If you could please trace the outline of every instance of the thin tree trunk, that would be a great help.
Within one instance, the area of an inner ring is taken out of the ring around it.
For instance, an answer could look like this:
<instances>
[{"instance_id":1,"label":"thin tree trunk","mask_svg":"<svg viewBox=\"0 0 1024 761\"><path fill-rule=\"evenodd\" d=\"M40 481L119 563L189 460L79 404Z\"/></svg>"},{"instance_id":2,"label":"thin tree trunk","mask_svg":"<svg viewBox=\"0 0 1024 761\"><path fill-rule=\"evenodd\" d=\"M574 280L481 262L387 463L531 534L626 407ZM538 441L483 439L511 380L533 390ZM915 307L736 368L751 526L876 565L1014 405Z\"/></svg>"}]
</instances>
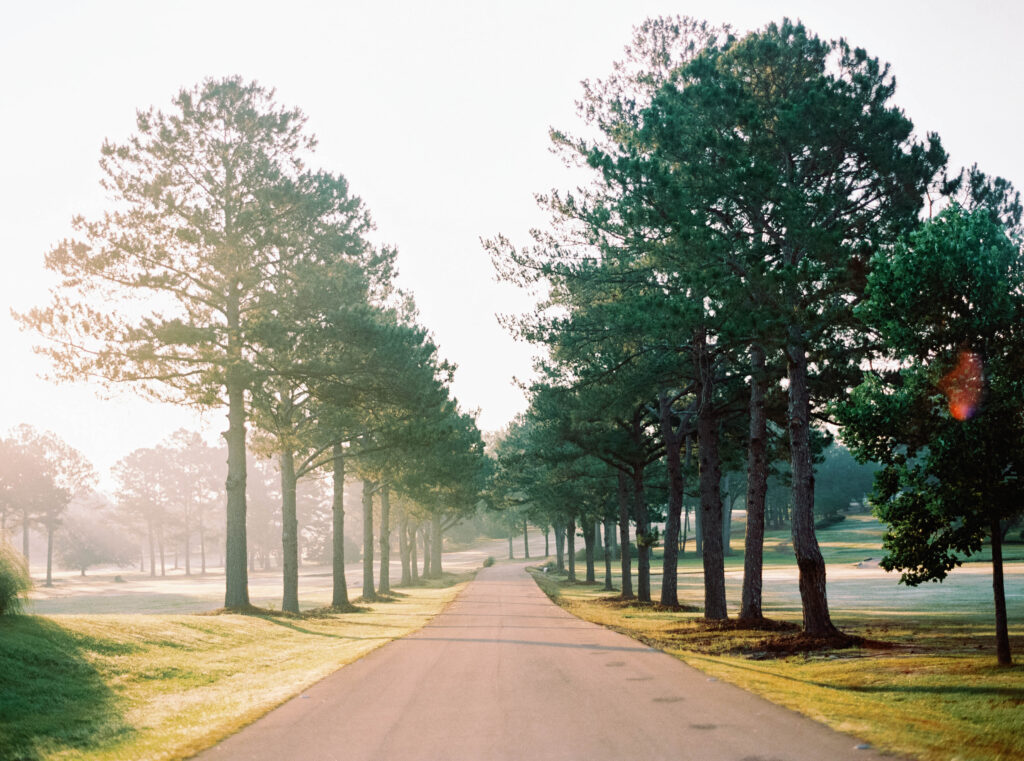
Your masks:
<instances>
[{"instance_id":1,"label":"thin tree trunk","mask_svg":"<svg viewBox=\"0 0 1024 761\"><path fill-rule=\"evenodd\" d=\"M1002 534L998 518L992 518L991 531L993 578L993 585L995 609L996 627L997 661L1000 666L1012 666L1012 659L1008 631L1008 621L1004 588L1004 575L1002 551Z\"/></svg>"},{"instance_id":2,"label":"thin tree trunk","mask_svg":"<svg viewBox=\"0 0 1024 761\"><path fill-rule=\"evenodd\" d=\"M604 532L605 536L604 547L604 560L605 572L604 591L613 591L612 576L612 560L614 540L614 521L610 518L606 517L604 524Z\"/></svg>"},{"instance_id":3,"label":"thin tree trunk","mask_svg":"<svg viewBox=\"0 0 1024 761\"><path fill-rule=\"evenodd\" d=\"M744 572L740 618L744 621L762 621L763 551L768 469L767 440L767 417L765 403L768 381L765 369L765 352L759 344L752 344L750 348L751 376L751 389L749 410L748 475L746 506L746 525L744 559Z\"/></svg>"},{"instance_id":4,"label":"thin tree trunk","mask_svg":"<svg viewBox=\"0 0 1024 761\"><path fill-rule=\"evenodd\" d=\"M575 539L576 527L575 518L573 517L568 520L566 529L567 541L568 567L568 581L572 582L576 582L575 563Z\"/></svg>"},{"instance_id":5,"label":"thin tree trunk","mask_svg":"<svg viewBox=\"0 0 1024 761\"><path fill-rule=\"evenodd\" d=\"M281 473L282 507L282 547L283 589L282 612L299 614L298 591L298 560L297 481L294 462L294 453L288 450L280 453L279 462Z\"/></svg>"},{"instance_id":6,"label":"thin tree trunk","mask_svg":"<svg viewBox=\"0 0 1024 761\"><path fill-rule=\"evenodd\" d=\"M332 448L332 485L333 489L332 502L332 579L333 583L332 600L332 607L346 609L351 608L345 574L344 489L345 471L344 448L338 442Z\"/></svg>"},{"instance_id":7,"label":"thin tree trunk","mask_svg":"<svg viewBox=\"0 0 1024 761\"><path fill-rule=\"evenodd\" d=\"M787 349L789 412L789 422L793 499L792 533L794 550L799 570L799 587L802 601L804 632L811 636L828 637L838 633L830 618L826 593L826 568L816 537L813 512L814 496L814 480L810 441L810 402L807 375L807 358L799 326L790 326Z\"/></svg>"},{"instance_id":8,"label":"thin tree trunk","mask_svg":"<svg viewBox=\"0 0 1024 761\"><path fill-rule=\"evenodd\" d=\"M151 520L147 520L148 535L150 566L150 576L154 579L156 575L155 568L156 555L155 546L155 535L153 521Z\"/></svg>"},{"instance_id":9,"label":"thin tree trunk","mask_svg":"<svg viewBox=\"0 0 1024 761\"><path fill-rule=\"evenodd\" d=\"M225 484L227 502L226 507L225 608L240 609L249 607L246 526L246 501L245 420L244 387L236 377L238 370L229 367L227 387L229 427L224 435L228 451L228 472ZM233 307L229 304L229 352L232 356L240 354L238 331L238 305L234 302Z\"/></svg>"},{"instance_id":10,"label":"thin tree trunk","mask_svg":"<svg viewBox=\"0 0 1024 761\"><path fill-rule=\"evenodd\" d=\"M378 591L380 595L390 595L390 504L389 487L385 484L381 489L381 514L379 543L380 547L380 569Z\"/></svg>"},{"instance_id":11,"label":"thin tree trunk","mask_svg":"<svg viewBox=\"0 0 1024 761\"><path fill-rule=\"evenodd\" d=\"M544 543L545 548L544 557L546 558L550 556L549 545L549 536L550 526L545 524L544 529Z\"/></svg>"},{"instance_id":12,"label":"thin tree trunk","mask_svg":"<svg viewBox=\"0 0 1024 761\"><path fill-rule=\"evenodd\" d=\"M565 571L566 567L564 554L565 536L564 524L559 523L555 523L553 527L555 535L556 555L556 568L560 571Z\"/></svg>"},{"instance_id":13,"label":"thin tree trunk","mask_svg":"<svg viewBox=\"0 0 1024 761\"><path fill-rule=\"evenodd\" d=\"M511 560L516 559L514 558L513 537L513 527L510 523L508 530L508 559Z\"/></svg>"},{"instance_id":14,"label":"thin tree trunk","mask_svg":"<svg viewBox=\"0 0 1024 761\"><path fill-rule=\"evenodd\" d=\"M731 476L727 472L724 477L724 491L722 515L722 549L724 558L732 555L731 544L731 529L733 502L733 496L731 488Z\"/></svg>"},{"instance_id":15,"label":"thin tree trunk","mask_svg":"<svg viewBox=\"0 0 1024 761\"><path fill-rule=\"evenodd\" d=\"M529 551L528 538L528 524L525 519L523 522L524 548L524 559L530 559Z\"/></svg>"},{"instance_id":16,"label":"thin tree trunk","mask_svg":"<svg viewBox=\"0 0 1024 761\"><path fill-rule=\"evenodd\" d=\"M417 540L418 526L414 525L409 528L409 540L410 570L411 584L419 584L417 549Z\"/></svg>"},{"instance_id":17,"label":"thin tree trunk","mask_svg":"<svg viewBox=\"0 0 1024 761\"><path fill-rule=\"evenodd\" d=\"M718 446L718 419L714 409L713 363L706 346L706 339L703 332L696 339L699 408L697 418L698 451L699 455L701 504L699 509L701 521L705 591L705 619L724 620L727 616L721 531L722 527L721 470Z\"/></svg>"},{"instance_id":18,"label":"thin tree trunk","mask_svg":"<svg viewBox=\"0 0 1024 761\"><path fill-rule=\"evenodd\" d=\"M668 476L668 506L664 542L663 571L660 603L665 606L678 607L678 549L681 513L684 491L681 456L682 434L673 427L672 419L673 415L672 404L666 391L662 390L659 394L659 415L662 438L665 445Z\"/></svg>"},{"instance_id":19,"label":"thin tree trunk","mask_svg":"<svg viewBox=\"0 0 1024 761\"><path fill-rule=\"evenodd\" d=\"M619 523L620 547L621 585L621 598L630 599L634 598L632 579L632 562L629 535L629 506L629 489L627 475L622 470L617 473L618 483Z\"/></svg>"},{"instance_id":20,"label":"thin tree trunk","mask_svg":"<svg viewBox=\"0 0 1024 761\"><path fill-rule=\"evenodd\" d=\"M406 510L402 509L400 515L398 531L399 537L399 552L401 560L401 578L400 585L404 587L412 584L408 535L408 530L409 520Z\"/></svg>"},{"instance_id":21,"label":"thin tree trunk","mask_svg":"<svg viewBox=\"0 0 1024 761\"><path fill-rule=\"evenodd\" d=\"M423 561L422 578L426 579L431 578L431 561L430 542L429 535L431 526L429 522L425 522L422 527L421 534L423 549Z\"/></svg>"},{"instance_id":22,"label":"thin tree trunk","mask_svg":"<svg viewBox=\"0 0 1024 761\"><path fill-rule=\"evenodd\" d=\"M641 602L651 602L650 559L650 541L647 511L643 480L643 465L637 465L634 470L632 476L632 483L634 503L634 522L636 526L636 540L638 553L637 576L637 599Z\"/></svg>"},{"instance_id":23,"label":"thin tree trunk","mask_svg":"<svg viewBox=\"0 0 1024 761\"><path fill-rule=\"evenodd\" d=\"M374 557L373 534L373 482L363 478L362 499L363 523L363 573L362 596L364 600L370 601L376 598L374 582L373 565Z\"/></svg>"},{"instance_id":24,"label":"thin tree trunk","mask_svg":"<svg viewBox=\"0 0 1024 761\"><path fill-rule=\"evenodd\" d=\"M431 568L432 578L440 579L443 573L442 564L443 534L440 515L434 515L431 520L432 524L431 528L432 550Z\"/></svg>"},{"instance_id":25,"label":"thin tree trunk","mask_svg":"<svg viewBox=\"0 0 1024 761\"><path fill-rule=\"evenodd\" d=\"M581 518L581 525L585 546L585 551L586 573L585 579L586 583L596 583L595 562L595 529L596 522L588 518Z\"/></svg>"}]
</instances>

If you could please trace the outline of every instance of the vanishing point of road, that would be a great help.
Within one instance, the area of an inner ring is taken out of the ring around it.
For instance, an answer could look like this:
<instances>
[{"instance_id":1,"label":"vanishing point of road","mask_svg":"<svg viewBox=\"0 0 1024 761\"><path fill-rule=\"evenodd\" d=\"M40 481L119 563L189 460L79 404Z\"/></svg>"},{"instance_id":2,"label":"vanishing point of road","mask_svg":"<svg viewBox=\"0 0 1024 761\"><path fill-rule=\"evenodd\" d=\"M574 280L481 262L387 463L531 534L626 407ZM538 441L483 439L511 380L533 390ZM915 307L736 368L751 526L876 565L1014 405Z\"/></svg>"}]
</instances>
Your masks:
<instances>
[{"instance_id":1,"label":"vanishing point of road","mask_svg":"<svg viewBox=\"0 0 1024 761\"><path fill-rule=\"evenodd\" d=\"M706 675L669 656L609 630L576 618L549 601L519 564L503 564L482 570L455 601L420 631L386 645L332 675L196 758L206 761L230 759L328 761L624 761L882 761L874 750L857 749L859 741Z\"/></svg>"}]
</instances>

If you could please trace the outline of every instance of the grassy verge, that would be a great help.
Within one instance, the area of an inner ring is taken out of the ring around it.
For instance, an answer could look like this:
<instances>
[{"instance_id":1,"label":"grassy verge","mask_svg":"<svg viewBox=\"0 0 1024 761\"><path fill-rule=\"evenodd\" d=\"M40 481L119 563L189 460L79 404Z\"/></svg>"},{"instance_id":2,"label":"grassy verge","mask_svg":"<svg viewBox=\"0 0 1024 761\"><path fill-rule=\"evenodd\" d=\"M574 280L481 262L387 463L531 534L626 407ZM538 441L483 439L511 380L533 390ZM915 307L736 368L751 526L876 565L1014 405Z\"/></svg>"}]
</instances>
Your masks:
<instances>
[{"instance_id":1,"label":"grassy verge","mask_svg":"<svg viewBox=\"0 0 1024 761\"><path fill-rule=\"evenodd\" d=\"M844 632L869 640L866 647L787 654L786 640L796 636L799 618L776 621L771 631L743 629L706 623L699 611L668 611L653 605L625 603L591 585L570 584L555 574L533 573L537 582L557 603L579 617L613 629L665 651L712 676L731 682L840 730L863 738L881 750L928 761L1007 761L1024 757L1024 665L1002 670L994 664L990 621L966 611L963 616L916 614L910 618L896 611L843 621ZM1012 631L1014 649L1019 658L1024 645L1024 631L1018 626Z\"/></svg>"},{"instance_id":2,"label":"grassy verge","mask_svg":"<svg viewBox=\"0 0 1024 761\"><path fill-rule=\"evenodd\" d=\"M311 612L298 616L268 615L83 615L10 617L0 620L0 758L27 761L59 759L174 759L186 757L228 735L330 673L387 642L418 629L450 602L472 575L466 574L429 587L407 588L386 602L362 604L360 613Z\"/></svg>"}]
</instances>

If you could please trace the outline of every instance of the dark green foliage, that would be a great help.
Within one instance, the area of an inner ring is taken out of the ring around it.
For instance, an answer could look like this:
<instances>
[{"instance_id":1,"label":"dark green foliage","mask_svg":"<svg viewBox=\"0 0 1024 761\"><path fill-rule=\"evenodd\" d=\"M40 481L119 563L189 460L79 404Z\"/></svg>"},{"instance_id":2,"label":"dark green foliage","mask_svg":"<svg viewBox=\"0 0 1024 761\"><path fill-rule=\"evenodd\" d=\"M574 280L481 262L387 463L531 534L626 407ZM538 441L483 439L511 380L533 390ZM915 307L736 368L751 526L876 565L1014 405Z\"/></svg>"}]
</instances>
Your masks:
<instances>
[{"instance_id":1,"label":"dark green foliage","mask_svg":"<svg viewBox=\"0 0 1024 761\"><path fill-rule=\"evenodd\" d=\"M495 560L493 556L488 556L483 562L482 566L486 568L495 565Z\"/></svg>"},{"instance_id":2,"label":"dark green foliage","mask_svg":"<svg viewBox=\"0 0 1024 761\"><path fill-rule=\"evenodd\" d=\"M834 518L843 519L839 514L848 511L852 502L863 505L872 487L874 474L878 467L873 463L859 463L847 448L837 443L833 443L821 453L820 461L815 468L815 515L819 517L816 527L821 528L823 521Z\"/></svg>"},{"instance_id":3,"label":"dark green foliage","mask_svg":"<svg viewBox=\"0 0 1024 761\"><path fill-rule=\"evenodd\" d=\"M966 557L980 551L987 536L992 545L998 657L1001 664L1011 663L1002 580L1001 546L1004 522L1017 518L1024 508L1020 478L1024 473L1024 422L1020 407L1024 394L1024 256L991 209L981 208L969 213L955 204L901 243L875 256L868 284L868 298L860 311L884 340L898 369L869 375L838 410L845 427L844 437L860 456L882 462L873 497L877 514L886 524L884 568L902 571L901 580L909 586L943 578Z\"/></svg>"},{"instance_id":4,"label":"dark green foliage","mask_svg":"<svg viewBox=\"0 0 1024 761\"><path fill-rule=\"evenodd\" d=\"M21 611L23 596L31 589L32 584L27 565L23 556L4 539L0 539L0 616L7 614L15 614Z\"/></svg>"}]
</instances>

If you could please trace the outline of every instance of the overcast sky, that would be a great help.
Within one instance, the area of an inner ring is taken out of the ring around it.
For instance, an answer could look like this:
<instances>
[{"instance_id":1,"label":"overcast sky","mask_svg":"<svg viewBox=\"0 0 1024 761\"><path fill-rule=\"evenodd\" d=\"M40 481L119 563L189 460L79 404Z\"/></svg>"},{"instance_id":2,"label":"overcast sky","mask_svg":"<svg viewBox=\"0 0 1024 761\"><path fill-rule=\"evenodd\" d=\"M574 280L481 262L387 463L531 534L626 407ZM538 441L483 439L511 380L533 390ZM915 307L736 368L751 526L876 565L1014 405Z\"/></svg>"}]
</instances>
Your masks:
<instances>
[{"instance_id":1,"label":"overcast sky","mask_svg":"<svg viewBox=\"0 0 1024 761\"><path fill-rule=\"evenodd\" d=\"M524 242L530 227L545 224L532 195L573 181L549 150L548 127L579 128L574 106L583 79L605 77L630 37L631 28L648 16L682 13L747 30L789 15L824 37L842 37L891 63L898 83L896 100L921 131L938 131L955 167L973 162L1024 187L1024 92L1019 47L1024 15L1017 2L744 2L646 1L388 2L93 2L7 3L0 31L0 144L3 155L0 189L0 341L3 351L0 434L22 421L55 431L104 469L136 447L152 445L180 426L224 430L221 410L198 419L189 411L145 403L128 394L102 400L88 385L55 386L38 378L47 368L31 349L35 337L20 332L8 312L46 303L49 280L42 263L45 252L69 233L73 214L95 215L105 207L97 161L103 138L122 139L133 132L135 109L155 105L165 109L176 92L206 78L237 74L276 89L280 103L302 108L320 142L314 164L345 175L377 221L377 240L398 246L402 285L414 293L424 322L434 333L444 356L458 364L455 391L465 409L480 409L479 424L485 431L500 428L526 404L511 378L530 375L530 349L514 343L496 323L495 314L529 309L528 298L497 282L479 239L500 233Z\"/></svg>"}]
</instances>

